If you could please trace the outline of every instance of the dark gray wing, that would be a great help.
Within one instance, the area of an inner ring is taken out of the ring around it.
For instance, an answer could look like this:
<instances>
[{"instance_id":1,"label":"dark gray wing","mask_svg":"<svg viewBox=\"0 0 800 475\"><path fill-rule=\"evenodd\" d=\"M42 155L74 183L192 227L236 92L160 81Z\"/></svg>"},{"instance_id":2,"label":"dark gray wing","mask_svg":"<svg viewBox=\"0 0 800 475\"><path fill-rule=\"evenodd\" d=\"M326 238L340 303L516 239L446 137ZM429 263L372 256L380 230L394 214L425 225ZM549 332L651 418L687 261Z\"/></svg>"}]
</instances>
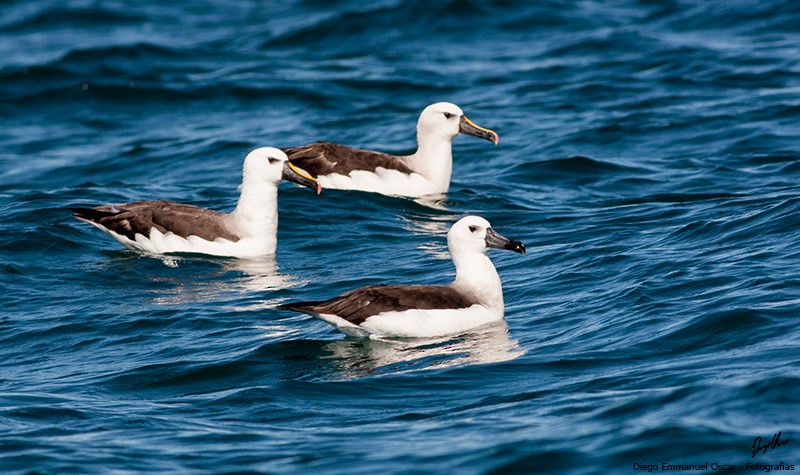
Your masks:
<instances>
[{"instance_id":1,"label":"dark gray wing","mask_svg":"<svg viewBox=\"0 0 800 475\"><path fill-rule=\"evenodd\" d=\"M230 232L225 225L225 214L218 212L189 205L176 203L160 200L154 201L142 201L119 205L106 205L93 208L75 208L71 209L76 218L96 223L110 230L134 240L137 233L149 238L152 227L163 233L170 232L182 237L195 236L211 241L217 238L222 238L232 241L238 241L238 237Z\"/></svg>"},{"instance_id":2,"label":"dark gray wing","mask_svg":"<svg viewBox=\"0 0 800 475\"><path fill-rule=\"evenodd\" d=\"M379 167L399 171L407 174L414 173L401 157L379 152L358 149L338 144L323 142L319 142L302 146L283 149L292 164L303 169L315 177L337 173L347 176L351 171L362 170L373 172Z\"/></svg>"},{"instance_id":3,"label":"dark gray wing","mask_svg":"<svg viewBox=\"0 0 800 475\"><path fill-rule=\"evenodd\" d=\"M476 303L450 286L404 285L371 285L354 290L328 300L322 301L299 302L279 306L278 308L307 313L332 314L342 318L356 325L363 323L367 318L384 312L417 309L450 309L467 308Z\"/></svg>"}]
</instances>

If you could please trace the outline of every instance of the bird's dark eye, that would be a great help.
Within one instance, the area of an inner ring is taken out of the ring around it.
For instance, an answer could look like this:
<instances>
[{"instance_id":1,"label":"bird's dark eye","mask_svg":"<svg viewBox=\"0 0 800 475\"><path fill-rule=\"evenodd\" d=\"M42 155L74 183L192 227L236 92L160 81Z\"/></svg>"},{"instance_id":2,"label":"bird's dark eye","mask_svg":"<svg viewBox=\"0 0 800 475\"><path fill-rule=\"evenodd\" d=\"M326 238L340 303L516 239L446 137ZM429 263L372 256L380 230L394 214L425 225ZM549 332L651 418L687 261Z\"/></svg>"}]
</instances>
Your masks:
<instances>
[{"instance_id":1,"label":"bird's dark eye","mask_svg":"<svg viewBox=\"0 0 800 475\"><path fill-rule=\"evenodd\" d=\"M279 159L272 157L268 157L269 163L272 164L273 164L279 161Z\"/></svg>"},{"instance_id":2,"label":"bird's dark eye","mask_svg":"<svg viewBox=\"0 0 800 475\"><path fill-rule=\"evenodd\" d=\"M472 225L468 227L471 232L476 232L478 230L478 226L474 225Z\"/></svg>"},{"instance_id":3,"label":"bird's dark eye","mask_svg":"<svg viewBox=\"0 0 800 475\"><path fill-rule=\"evenodd\" d=\"M443 113L446 119L450 119L450 118L454 117L454 114L447 112L445 112Z\"/></svg>"}]
</instances>

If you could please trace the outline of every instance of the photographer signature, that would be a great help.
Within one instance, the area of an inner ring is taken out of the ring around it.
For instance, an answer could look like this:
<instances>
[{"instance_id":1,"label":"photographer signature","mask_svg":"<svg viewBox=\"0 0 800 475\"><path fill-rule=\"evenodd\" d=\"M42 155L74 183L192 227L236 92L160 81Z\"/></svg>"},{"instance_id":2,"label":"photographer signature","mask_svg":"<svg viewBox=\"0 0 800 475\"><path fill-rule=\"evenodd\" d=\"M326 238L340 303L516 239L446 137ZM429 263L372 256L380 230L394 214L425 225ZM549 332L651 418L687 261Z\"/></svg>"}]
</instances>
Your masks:
<instances>
[{"instance_id":1,"label":"photographer signature","mask_svg":"<svg viewBox=\"0 0 800 475\"><path fill-rule=\"evenodd\" d=\"M778 447L786 445L789 443L789 439L781 440L782 431L777 432L779 433L774 434L770 442L762 446L762 439L760 436L755 438L753 442L752 449L752 457L750 458L755 458L756 455L760 453L763 454L770 450L775 449Z\"/></svg>"}]
</instances>

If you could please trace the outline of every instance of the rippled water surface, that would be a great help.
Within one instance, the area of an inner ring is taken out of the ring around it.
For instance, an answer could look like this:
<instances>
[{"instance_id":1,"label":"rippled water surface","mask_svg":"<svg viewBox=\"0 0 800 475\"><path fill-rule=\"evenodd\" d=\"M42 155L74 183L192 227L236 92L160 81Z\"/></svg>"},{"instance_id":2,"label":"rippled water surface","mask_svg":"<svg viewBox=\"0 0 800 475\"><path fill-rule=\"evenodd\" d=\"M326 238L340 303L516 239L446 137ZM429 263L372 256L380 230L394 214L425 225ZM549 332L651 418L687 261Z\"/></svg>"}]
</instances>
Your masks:
<instances>
[{"instance_id":1,"label":"rippled water surface","mask_svg":"<svg viewBox=\"0 0 800 475\"><path fill-rule=\"evenodd\" d=\"M800 308L800 153L800 4L792 1L432 2L159 2L3 1L0 19L0 286L0 470L4 473L547 473L635 473L635 464L737 464L743 474L747 462L800 465L800 340L797 321ZM451 192L433 203L330 189L319 196L285 183L280 190L279 252L276 258L251 261L190 256L161 259L138 255L72 217L66 207L161 198L229 211L236 201L243 156L256 145L293 146L321 139L403 154L414 150L416 118L427 103L454 101L476 122L499 132L499 146L470 137L457 137ZM311 317L274 309L282 301L324 298L370 282L446 283L454 274L444 241L447 227L464 214L481 214L502 234L527 243L529 254L490 252L504 283L507 324L438 340L365 341L350 339ZM770 440L779 431L790 442L750 459L755 436Z\"/></svg>"}]
</instances>

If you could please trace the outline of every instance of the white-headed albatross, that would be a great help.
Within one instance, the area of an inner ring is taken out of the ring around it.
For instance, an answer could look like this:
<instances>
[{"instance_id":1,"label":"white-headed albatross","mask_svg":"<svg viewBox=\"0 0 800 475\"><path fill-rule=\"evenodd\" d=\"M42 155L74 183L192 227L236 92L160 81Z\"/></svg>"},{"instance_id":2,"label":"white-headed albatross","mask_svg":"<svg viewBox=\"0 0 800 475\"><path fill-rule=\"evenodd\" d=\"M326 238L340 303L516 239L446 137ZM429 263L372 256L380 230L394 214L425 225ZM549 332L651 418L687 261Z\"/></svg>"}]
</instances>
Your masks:
<instances>
[{"instance_id":1,"label":"white-headed albatross","mask_svg":"<svg viewBox=\"0 0 800 475\"><path fill-rule=\"evenodd\" d=\"M449 188L452 171L452 140L461 133L483 138L497 144L499 139L497 133L477 125L467 118L456 104L441 102L427 106L421 113L417 125L417 152L407 156L397 156L374 151L358 149L334 143L322 142L284 149L292 163L320 180L324 188L375 192L387 195L418 197L425 195L446 193Z\"/></svg>"},{"instance_id":2,"label":"white-headed albatross","mask_svg":"<svg viewBox=\"0 0 800 475\"><path fill-rule=\"evenodd\" d=\"M91 224L110 235L128 248L154 254L176 253L198 253L218 256L241 257L251 257L274 254L277 246L277 186L282 178L313 189L318 195L321 190L320 183L292 165L283 151L269 146L252 150L245 158L243 166L243 177L237 207L230 213L223 213L189 205L160 200L135 202L124 204L99 206L92 208L72 208L75 217Z\"/></svg>"},{"instance_id":3,"label":"white-headed albatross","mask_svg":"<svg viewBox=\"0 0 800 475\"><path fill-rule=\"evenodd\" d=\"M523 243L505 238L493 230L487 220L476 216L468 216L455 223L447 234L448 247L456 269L456 278L451 284L442 286L426 285L372 285L353 290L329 300L291 303L279 306L278 308L307 313L319 318L351 336L400 337L433 337L460 333L491 322L503 320L504 314L504 303L501 282L496 270L486 253L488 247L505 249L524 254L526 249Z\"/></svg>"}]
</instances>

